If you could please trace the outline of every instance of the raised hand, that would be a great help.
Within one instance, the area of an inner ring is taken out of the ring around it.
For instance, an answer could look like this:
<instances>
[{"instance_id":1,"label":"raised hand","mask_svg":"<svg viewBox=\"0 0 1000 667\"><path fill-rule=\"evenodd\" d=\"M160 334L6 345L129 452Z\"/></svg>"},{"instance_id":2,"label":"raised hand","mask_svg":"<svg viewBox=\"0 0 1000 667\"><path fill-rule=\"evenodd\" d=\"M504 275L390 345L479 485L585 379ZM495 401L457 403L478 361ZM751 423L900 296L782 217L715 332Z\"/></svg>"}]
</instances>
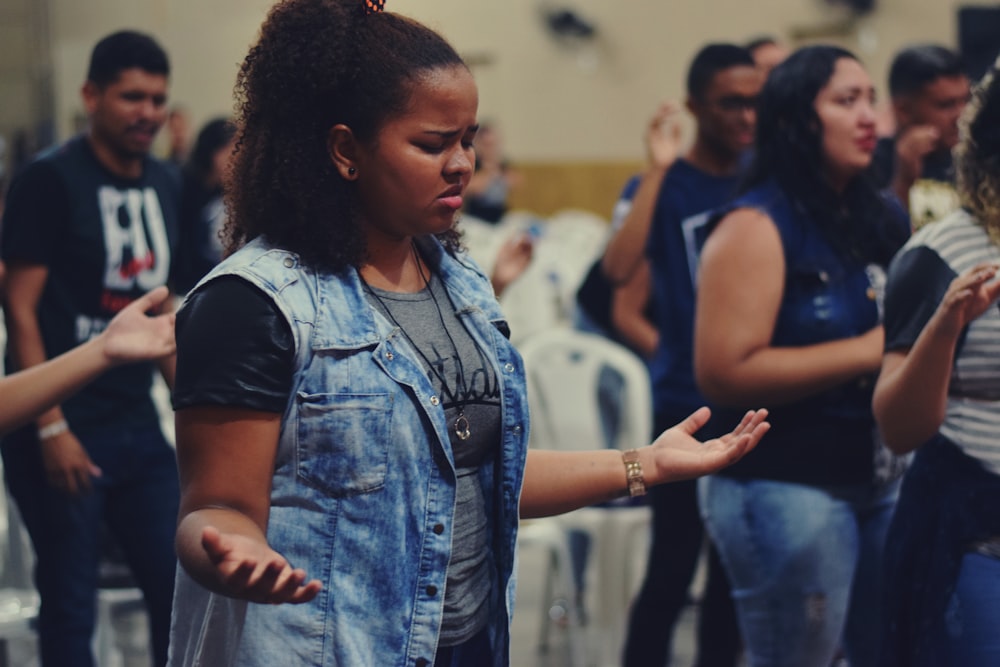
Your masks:
<instances>
[{"instance_id":1,"label":"raised hand","mask_svg":"<svg viewBox=\"0 0 1000 667\"><path fill-rule=\"evenodd\" d=\"M102 335L104 353L109 361L116 364L161 358L174 353L175 349L174 329L175 315L171 313L151 316L145 313L160 308L169 296L169 289L161 285L130 304L117 314L109 323Z\"/></svg>"},{"instance_id":2,"label":"raised hand","mask_svg":"<svg viewBox=\"0 0 1000 667\"><path fill-rule=\"evenodd\" d=\"M923 168L924 158L938 147L939 133L937 129L928 125L916 125L903 130L896 140L896 153L897 167L901 177L907 181L912 182L920 178Z\"/></svg>"},{"instance_id":3,"label":"raised hand","mask_svg":"<svg viewBox=\"0 0 1000 667\"><path fill-rule=\"evenodd\" d=\"M957 337L963 328L981 315L1000 298L1000 281L992 281L996 276L1000 265L991 263L978 265L952 280L938 308L936 316L938 326L951 335Z\"/></svg>"},{"instance_id":4,"label":"raised hand","mask_svg":"<svg viewBox=\"0 0 1000 667\"><path fill-rule=\"evenodd\" d=\"M657 109L650 121L646 134L646 142L648 157L651 164L657 167L666 168L672 165L680 152L681 134L681 127L678 121L679 106L672 102L664 102Z\"/></svg>"},{"instance_id":5,"label":"raised hand","mask_svg":"<svg viewBox=\"0 0 1000 667\"><path fill-rule=\"evenodd\" d=\"M701 442L692 436L708 421L711 414L709 408L703 407L693 413L679 424L663 432L652 444L655 466L655 481L660 482L670 482L693 478L712 473L735 462L756 446L770 427L766 420L767 410L748 411L738 425L729 433L719 438Z\"/></svg>"},{"instance_id":6,"label":"raised hand","mask_svg":"<svg viewBox=\"0 0 1000 667\"><path fill-rule=\"evenodd\" d=\"M290 603L294 604L307 602L313 599L321 589L321 583L317 580L306 581L306 571L291 566L286 559L263 542L241 535L221 533L218 529L208 526L202 530L202 545L216 569L218 582L226 595L258 603L273 604Z\"/></svg>"},{"instance_id":7,"label":"raised hand","mask_svg":"<svg viewBox=\"0 0 1000 667\"><path fill-rule=\"evenodd\" d=\"M534 251L534 243L530 234L526 232L511 235L498 250L491 277L491 281L496 295L500 296L509 285L522 275L530 264Z\"/></svg>"}]
</instances>

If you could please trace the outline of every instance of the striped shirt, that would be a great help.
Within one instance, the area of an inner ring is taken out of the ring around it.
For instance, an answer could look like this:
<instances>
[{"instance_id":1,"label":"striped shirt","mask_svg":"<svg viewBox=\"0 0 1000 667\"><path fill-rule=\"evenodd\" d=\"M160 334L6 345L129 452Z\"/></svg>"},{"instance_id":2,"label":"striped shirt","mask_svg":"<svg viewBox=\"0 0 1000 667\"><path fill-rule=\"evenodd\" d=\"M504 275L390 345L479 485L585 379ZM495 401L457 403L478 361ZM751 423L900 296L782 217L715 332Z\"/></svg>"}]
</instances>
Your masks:
<instances>
[{"instance_id":1,"label":"striped shirt","mask_svg":"<svg viewBox=\"0 0 1000 667\"><path fill-rule=\"evenodd\" d=\"M953 279L977 265L986 262L1000 262L1000 251L983 229L967 211L959 210L940 221L920 229L900 251L890 269L886 295L886 350L897 350L911 347L936 309ZM950 379L945 418L939 432L995 473L1000 474L1000 307L994 305L967 327L959 341Z\"/></svg>"}]
</instances>

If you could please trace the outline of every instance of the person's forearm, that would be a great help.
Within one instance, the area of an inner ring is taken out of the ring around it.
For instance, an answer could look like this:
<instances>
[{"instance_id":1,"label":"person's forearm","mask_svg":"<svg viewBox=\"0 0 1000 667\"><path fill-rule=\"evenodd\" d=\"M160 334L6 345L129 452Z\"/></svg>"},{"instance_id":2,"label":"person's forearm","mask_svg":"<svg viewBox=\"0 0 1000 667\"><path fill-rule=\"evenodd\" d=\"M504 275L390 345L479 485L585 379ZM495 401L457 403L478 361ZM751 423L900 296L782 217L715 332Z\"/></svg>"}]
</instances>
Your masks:
<instances>
[{"instance_id":1,"label":"person's forearm","mask_svg":"<svg viewBox=\"0 0 1000 667\"><path fill-rule=\"evenodd\" d=\"M7 323L8 341L7 345L17 370L22 370L45 362L47 358L37 317L34 313L21 312L17 309L8 306L5 313Z\"/></svg>"},{"instance_id":2,"label":"person's forearm","mask_svg":"<svg viewBox=\"0 0 1000 667\"><path fill-rule=\"evenodd\" d=\"M629 282L617 288L613 293L611 314L612 324L621 339L646 358L652 358L658 344L659 334L657 328L646 316L645 312L651 297L651 275L648 262L642 261L639 268Z\"/></svg>"},{"instance_id":3,"label":"person's forearm","mask_svg":"<svg viewBox=\"0 0 1000 667\"><path fill-rule=\"evenodd\" d=\"M602 259L602 270L609 281L617 285L627 282L644 256L653 216L661 185L669 167L650 166L644 173L633 198L631 207L621 226L609 240Z\"/></svg>"},{"instance_id":4,"label":"person's forearm","mask_svg":"<svg viewBox=\"0 0 1000 667\"><path fill-rule=\"evenodd\" d=\"M533 449L528 452L520 503L520 517L525 518L534 518L559 514L582 507L603 502L627 495L628 484L621 451L615 450L605 450L566 452ZM653 466L646 463L643 470L651 470Z\"/></svg>"},{"instance_id":5,"label":"person's forearm","mask_svg":"<svg viewBox=\"0 0 1000 667\"><path fill-rule=\"evenodd\" d=\"M100 341L94 339L50 360L35 364L22 371L14 373L0 380L0 433L4 433L31 421L75 393L111 365L102 350ZM49 421L57 421L60 417L55 412Z\"/></svg>"},{"instance_id":6,"label":"person's forearm","mask_svg":"<svg viewBox=\"0 0 1000 667\"><path fill-rule=\"evenodd\" d=\"M632 316L625 318L613 314L613 323L620 337L643 357L649 359L654 356L658 344L659 334L655 326L643 317Z\"/></svg>"},{"instance_id":7,"label":"person's forearm","mask_svg":"<svg viewBox=\"0 0 1000 667\"><path fill-rule=\"evenodd\" d=\"M26 370L44 363L48 360L38 323L37 317L34 312L8 304L6 315L8 336L8 348L16 370ZM33 414L40 425L48 424L62 419L62 412L58 405L51 405Z\"/></svg>"},{"instance_id":8,"label":"person's forearm","mask_svg":"<svg viewBox=\"0 0 1000 667\"><path fill-rule=\"evenodd\" d=\"M878 380L873 399L873 410L886 446L898 454L914 450L937 432L944 420L956 339L951 333L942 331L931 318L914 345L894 367L884 369Z\"/></svg>"},{"instance_id":9,"label":"person's forearm","mask_svg":"<svg viewBox=\"0 0 1000 667\"><path fill-rule=\"evenodd\" d=\"M720 363L718 359L712 359L711 370L703 357L696 352L695 370L698 386L708 399L716 404L743 407L760 405L776 406L796 401L877 371L880 357L869 352L875 348L865 339L867 335L801 347L771 347L763 348L734 363Z\"/></svg>"}]
</instances>

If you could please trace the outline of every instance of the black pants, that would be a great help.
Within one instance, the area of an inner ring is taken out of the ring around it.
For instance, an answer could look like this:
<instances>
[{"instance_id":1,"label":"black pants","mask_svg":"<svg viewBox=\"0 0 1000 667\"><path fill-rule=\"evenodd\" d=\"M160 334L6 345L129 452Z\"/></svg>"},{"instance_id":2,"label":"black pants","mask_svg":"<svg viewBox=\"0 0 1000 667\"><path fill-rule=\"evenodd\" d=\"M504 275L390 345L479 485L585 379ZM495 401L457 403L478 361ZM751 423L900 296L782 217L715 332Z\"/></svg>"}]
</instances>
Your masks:
<instances>
[{"instance_id":1,"label":"black pants","mask_svg":"<svg viewBox=\"0 0 1000 667\"><path fill-rule=\"evenodd\" d=\"M651 489L648 497L653 513L652 540L645 580L631 612L623 661L624 667L664 667L669 659L676 621L688 601L688 592L706 536L698 509L696 480L661 485ZM696 667L734 667L740 651L740 637L729 583L715 549L709 544L706 587L699 611ZM677 417L657 418L656 434L680 421L687 414Z\"/></svg>"}]
</instances>

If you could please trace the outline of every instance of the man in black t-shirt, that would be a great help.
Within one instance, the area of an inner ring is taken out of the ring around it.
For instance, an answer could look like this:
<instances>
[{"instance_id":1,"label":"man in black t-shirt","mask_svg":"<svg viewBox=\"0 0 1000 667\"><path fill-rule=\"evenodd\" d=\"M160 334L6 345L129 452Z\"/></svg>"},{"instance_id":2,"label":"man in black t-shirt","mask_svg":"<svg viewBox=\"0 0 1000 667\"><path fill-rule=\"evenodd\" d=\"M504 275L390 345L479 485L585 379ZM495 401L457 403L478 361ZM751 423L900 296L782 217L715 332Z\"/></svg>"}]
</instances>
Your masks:
<instances>
[{"instance_id":1,"label":"man in black t-shirt","mask_svg":"<svg viewBox=\"0 0 1000 667\"><path fill-rule=\"evenodd\" d=\"M166 116L168 60L162 49L147 35L125 31L103 38L94 49L82 95L89 121L88 131L31 162L13 181L3 218L0 254L9 267L5 298L9 360L15 370L37 365L98 335L117 312L152 288L168 281L176 235L180 182L172 170L149 156L151 145ZM129 565L134 581L143 590L150 616L155 664L165 664L175 564L173 541L179 493L173 450L163 435L150 391L155 366L145 363L119 367L103 375L77 395L43 414L34 424L6 437L2 450L7 483L28 528L37 556L36 582L41 598L39 636L43 666L92 667L91 644L94 627L94 603L104 549L103 536L109 534ZM172 384L172 356L160 364L166 381Z\"/></svg>"},{"instance_id":2,"label":"man in black t-shirt","mask_svg":"<svg viewBox=\"0 0 1000 667\"><path fill-rule=\"evenodd\" d=\"M895 136L881 139L874 154L870 172L879 188L890 188L901 204L910 214L914 228L943 217L958 207L958 200L954 188L954 172L950 150L958 143L958 119L969 98L970 86L963 61L958 54L944 47L935 45L919 45L904 49L897 54L890 67L889 88L897 131Z\"/></svg>"}]
</instances>

